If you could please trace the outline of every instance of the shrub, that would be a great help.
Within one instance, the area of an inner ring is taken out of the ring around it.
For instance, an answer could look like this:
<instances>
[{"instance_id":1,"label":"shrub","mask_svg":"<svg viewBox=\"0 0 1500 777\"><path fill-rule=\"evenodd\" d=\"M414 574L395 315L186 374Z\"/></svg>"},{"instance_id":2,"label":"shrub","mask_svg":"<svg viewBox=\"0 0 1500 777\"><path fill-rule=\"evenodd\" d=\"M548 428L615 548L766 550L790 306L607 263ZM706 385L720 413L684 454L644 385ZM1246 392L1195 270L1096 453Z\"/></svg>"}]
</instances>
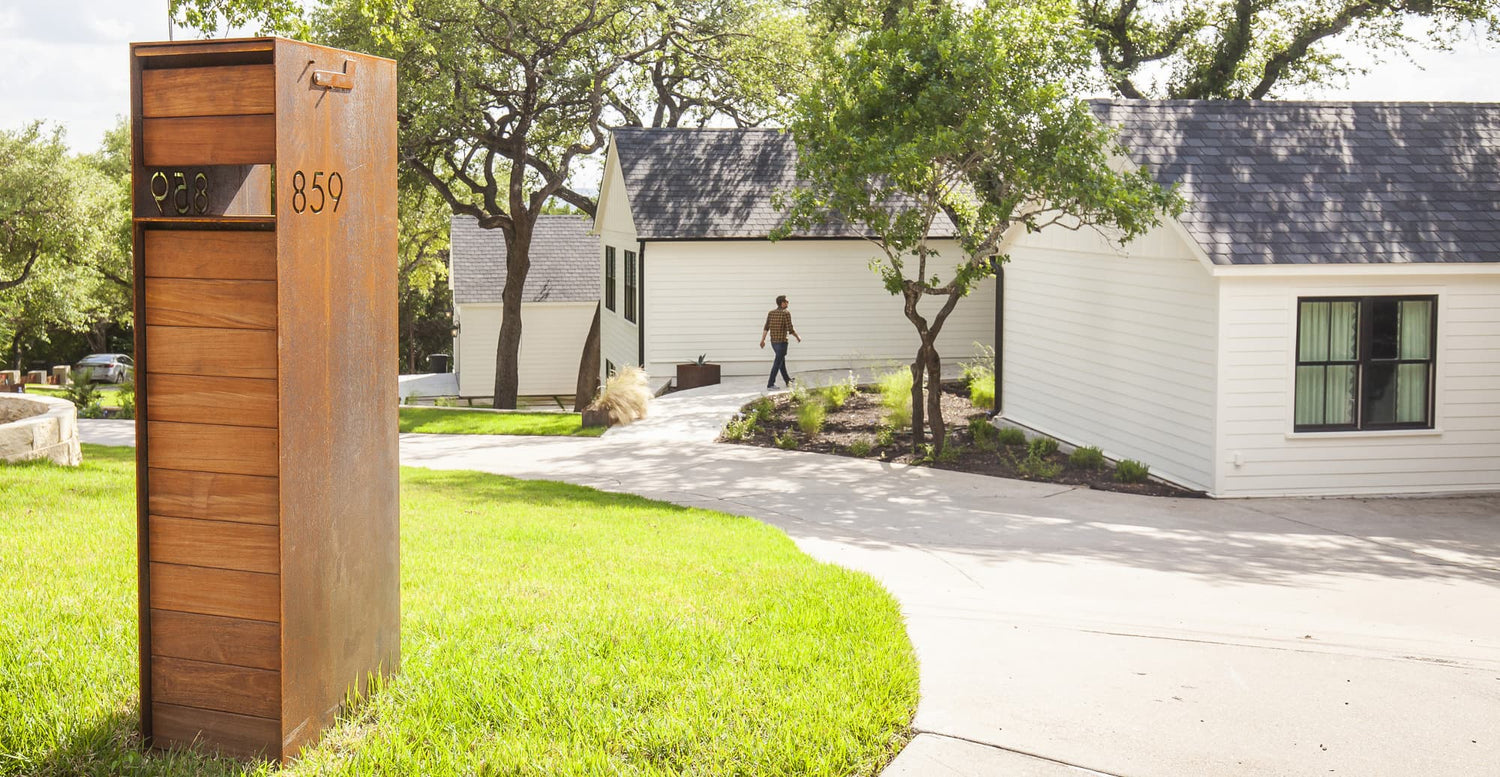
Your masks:
<instances>
[{"instance_id":1,"label":"shrub","mask_svg":"<svg viewBox=\"0 0 1500 777\"><path fill-rule=\"evenodd\" d=\"M999 429L992 424L988 418L978 417L969 420L969 433L976 447L985 451L993 451L998 447Z\"/></svg>"},{"instance_id":2,"label":"shrub","mask_svg":"<svg viewBox=\"0 0 1500 777\"><path fill-rule=\"evenodd\" d=\"M102 398L102 392L98 385L92 382L90 369L82 369L73 374L73 382L64 389L63 396L77 407L80 417L99 417L98 415L84 416L84 411L92 405L97 407L100 403Z\"/></svg>"},{"instance_id":3,"label":"shrub","mask_svg":"<svg viewBox=\"0 0 1500 777\"><path fill-rule=\"evenodd\" d=\"M754 415L738 415L726 424L723 433L724 439L735 441L743 440L753 435L758 430L759 418Z\"/></svg>"},{"instance_id":4,"label":"shrub","mask_svg":"<svg viewBox=\"0 0 1500 777\"><path fill-rule=\"evenodd\" d=\"M1059 444L1055 439L1048 437L1043 437L1039 436L1030 440L1028 444L1028 456L1039 458L1044 458L1050 456L1058 451Z\"/></svg>"},{"instance_id":5,"label":"shrub","mask_svg":"<svg viewBox=\"0 0 1500 777\"><path fill-rule=\"evenodd\" d=\"M880 376L877 380L877 386L885 412L884 420L888 426L903 427L910 425L912 418L911 396L913 378L909 368L903 367Z\"/></svg>"},{"instance_id":6,"label":"shrub","mask_svg":"<svg viewBox=\"0 0 1500 777\"><path fill-rule=\"evenodd\" d=\"M774 411L774 402L768 397L762 396L746 406L745 411L746 415L755 417L757 423L769 419Z\"/></svg>"},{"instance_id":7,"label":"shrub","mask_svg":"<svg viewBox=\"0 0 1500 777\"><path fill-rule=\"evenodd\" d=\"M786 450L796 449L799 444L795 436L789 431L782 435L778 435L773 438L773 442L776 447Z\"/></svg>"},{"instance_id":8,"label":"shrub","mask_svg":"<svg viewBox=\"0 0 1500 777\"><path fill-rule=\"evenodd\" d=\"M806 435L811 436L819 434L823 427L826 416L826 406L820 401L808 401L797 408L797 423L800 430Z\"/></svg>"},{"instance_id":9,"label":"shrub","mask_svg":"<svg viewBox=\"0 0 1500 777\"><path fill-rule=\"evenodd\" d=\"M1104 458L1100 449L1093 446L1086 446L1075 449L1069 456L1069 464L1075 468L1086 469L1100 469L1104 464Z\"/></svg>"},{"instance_id":10,"label":"shrub","mask_svg":"<svg viewBox=\"0 0 1500 777\"><path fill-rule=\"evenodd\" d=\"M1023 459L1017 460L1013 459L1017 470L1023 477L1047 480L1054 478L1061 472L1062 465L1034 455L1029 454Z\"/></svg>"},{"instance_id":11,"label":"shrub","mask_svg":"<svg viewBox=\"0 0 1500 777\"><path fill-rule=\"evenodd\" d=\"M879 447L889 447L894 444L895 430L889 426L883 426L878 429L875 439L875 444Z\"/></svg>"},{"instance_id":12,"label":"shrub","mask_svg":"<svg viewBox=\"0 0 1500 777\"><path fill-rule=\"evenodd\" d=\"M607 379L600 394L589 406L590 410L607 410L614 425L624 425L645 417L651 396L647 374L639 367L629 366L619 369Z\"/></svg>"},{"instance_id":13,"label":"shrub","mask_svg":"<svg viewBox=\"0 0 1500 777\"><path fill-rule=\"evenodd\" d=\"M135 386L132 378L122 381L117 392L118 409L115 417L122 419L134 419L136 407L135 398Z\"/></svg>"},{"instance_id":14,"label":"shrub","mask_svg":"<svg viewBox=\"0 0 1500 777\"><path fill-rule=\"evenodd\" d=\"M956 463L964 450L963 446L955 440L950 439L944 446L943 451L935 457L936 461L942 463Z\"/></svg>"},{"instance_id":15,"label":"shrub","mask_svg":"<svg viewBox=\"0 0 1500 777\"><path fill-rule=\"evenodd\" d=\"M808 403L811 395L810 391L802 381L797 381L792 386L789 394L790 400L793 406L799 407Z\"/></svg>"},{"instance_id":16,"label":"shrub","mask_svg":"<svg viewBox=\"0 0 1500 777\"><path fill-rule=\"evenodd\" d=\"M997 429L997 433L996 440L1001 444L1010 446L1027 444L1027 439L1024 431L1017 427L1002 427Z\"/></svg>"},{"instance_id":17,"label":"shrub","mask_svg":"<svg viewBox=\"0 0 1500 777\"><path fill-rule=\"evenodd\" d=\"M1136 460L1121 460L1117 466L1114 477L1117 481L1127 483L1136 483L1146 481L1149 475L1149 466Z\"/></svg>"},{"instance_id":18,"label":"shrub","mask_svg":"<svg viewBox=\"0 0 1500 777\"><path fill-rule=\"evenodd\" d=\"M862 458L868 455L872 449L872 445L870 441L866 440L856 440L848 446L848 451L850 455Z\"/></svg>"},{"instance_id":19,"label":"shrub","mask_svg":"<svg viewBox=\"0 0 1500 777\"><path fill-rule=\"evenodd\" d=\"M971 403L976 407L993 410L995 397L994 375L995 351L993 347L975 343L976 351L974 359L961 364L964 381L968 389Z\"/></svg>"},{"instance_id":20,"label":"shrub","mask_svg":"<svg viewBox=\"0 0 1500 777\"><path fill-rule=\"evenodd\" d=\"M433 404L437 407L456 408L460 406L458 398L454 397L439 397L434 400Z\"/></svg>"}]
</instances>

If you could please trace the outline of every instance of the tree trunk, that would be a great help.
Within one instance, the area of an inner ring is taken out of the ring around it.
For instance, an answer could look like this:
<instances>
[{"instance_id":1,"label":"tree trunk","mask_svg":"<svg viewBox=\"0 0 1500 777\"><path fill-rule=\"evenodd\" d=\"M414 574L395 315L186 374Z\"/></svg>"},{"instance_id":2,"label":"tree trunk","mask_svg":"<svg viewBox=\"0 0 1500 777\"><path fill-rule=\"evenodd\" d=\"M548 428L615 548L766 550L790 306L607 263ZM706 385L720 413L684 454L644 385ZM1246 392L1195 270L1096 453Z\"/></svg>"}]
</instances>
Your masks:
<instances>
[{"instance_id":1,"label":"tree trunk","mask_svg":"<svg viewBox=\"0 0 1500 777\"><path fill-rule=\"evenodd\" d=\"M600 305L596 304L596 308L589 331L586 338L580 363L575 390L574 412L580 412L591 403L599 387L601 351L600 333L601 319Z\"/></svg>"},{"instance_id":2,"label":"tree trunk","mask_svg":"<svg viewBox=\"0 0 1500 777\"><path fill-rule=\"evenodd\" d=\"M941 370L940 357L933 343L926 345L924 349L928 356L927 372L928 382L927 402L928 406L928 420L933 438L933 456L941 455L946 441L946 429L941 410Z\"/></svg>"},{"instance_id":3,"label":"tree trunk","mask_svg":"<svg viewBox=\"0 0 1500 777\"><path fill-rule=\"evenodd\" d=\"M921 448L925 441L924 403L923 398L923 374L926 361L925 355L927 347L924 343L911 367L913 380L912 391L911 431L911 451L914 456L921 456Z\"/></svg>"},{"instance_id":4,"label":"tree trunk","mask_svg":"<svg viewBox=\"0 0 1500 777\"><path fill-rule=\"evenodd\" d=\"M516 219L513 232L507 235L506 284L502 294L502 319L497 345L493 407L500 409L515 409L517 405L519 372L518 359L522 333L522 304L525 282L529 268L529 253L533 226L523 217Z\"/></svg>"}]
</instances>

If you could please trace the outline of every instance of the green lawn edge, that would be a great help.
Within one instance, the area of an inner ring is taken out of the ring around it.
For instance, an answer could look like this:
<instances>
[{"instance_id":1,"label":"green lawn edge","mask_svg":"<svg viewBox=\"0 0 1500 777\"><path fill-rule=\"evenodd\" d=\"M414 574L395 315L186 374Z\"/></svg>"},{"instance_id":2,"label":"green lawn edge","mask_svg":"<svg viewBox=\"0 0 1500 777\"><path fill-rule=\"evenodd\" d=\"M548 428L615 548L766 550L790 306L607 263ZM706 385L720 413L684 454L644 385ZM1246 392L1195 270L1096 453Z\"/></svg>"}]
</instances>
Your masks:
<instances>
[{"instance_id":1,"label":"green lawn edge","mask_svg":"<svg viewBox=\"0 0 1500 777\"><path fill-rule=\"evenodd\" d=\"M9 603L0 630L0 774L264 775L377 774L876 775L907 741L917 698L917 664L895 600L873 578L808 558L781 531L751 519L547 481L526 481L467 471L402 470L402 670L288 767L213 758L197 751L142 754L137 737L133 449L84 445L85 464L75 470L41 463L0 467L0 489L13 516L0 527L0 596Z\"/></svg>"},{"instance_id":2,"label":"green lawn edge","mask_svg":"<svg viewBox=\"0 0 1500 777\"><path fill-rule=\"evenodd\" d=\"M579 413L533 412L497 412L493 411L402 406L399 411L399 431L403 433L575 436L597 437L605 431L604 427L583 427Z\"/></svg>"}]
</instances>

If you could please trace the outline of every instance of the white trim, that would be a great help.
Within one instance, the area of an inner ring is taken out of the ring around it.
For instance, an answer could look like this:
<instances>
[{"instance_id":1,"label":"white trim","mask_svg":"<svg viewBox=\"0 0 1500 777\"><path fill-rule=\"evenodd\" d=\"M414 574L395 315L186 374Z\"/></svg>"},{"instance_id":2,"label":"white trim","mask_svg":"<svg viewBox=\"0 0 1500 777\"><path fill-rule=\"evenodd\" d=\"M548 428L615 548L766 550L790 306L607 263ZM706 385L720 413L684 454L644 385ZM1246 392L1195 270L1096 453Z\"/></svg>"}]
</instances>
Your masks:
<instances>
[{"instance_id":1,"label":"white trim","mask_svg":"<svg viewBox=\"0 0 1500 777\"><path fill-rule=\"evenodd\" d=\"M1383 429L1315 432L1287 432L1284 437L1289 440L1305 440L1351 438L1415 437L1432 436L1440 436L1444 433L1440 427L1430 429Z\"/></svg>"},{"instance_id":2,"label":"white trim","mask_svg":"<svg viewBox=\"0 0 1500 777\"><path fill-rule=\"evenodd\" d=\"M522 301L522 307L540 306L545 307L584 306L593 306L599 304L598 300L590 301L542 301L538 302ZM457 307L469 307L483 309L499 309L503 307L503 303L485 303L470 302L466 303L455 303L455 316Z\"/></svg>"},{"instance_id":3,"label":"white trim","mask_svg":"<svg viewBox=\"0 0 1500 777\"><path fill-rule=\"evenodd\" d=\"M1401 263L1367 264L1261 265L1212 265L1210 271L1216 277L1239 277L1324 276L1343 277L1378 276L1459 275L1500 275L1500 262L1476 263Z\"/></svg>"}]
</instances>

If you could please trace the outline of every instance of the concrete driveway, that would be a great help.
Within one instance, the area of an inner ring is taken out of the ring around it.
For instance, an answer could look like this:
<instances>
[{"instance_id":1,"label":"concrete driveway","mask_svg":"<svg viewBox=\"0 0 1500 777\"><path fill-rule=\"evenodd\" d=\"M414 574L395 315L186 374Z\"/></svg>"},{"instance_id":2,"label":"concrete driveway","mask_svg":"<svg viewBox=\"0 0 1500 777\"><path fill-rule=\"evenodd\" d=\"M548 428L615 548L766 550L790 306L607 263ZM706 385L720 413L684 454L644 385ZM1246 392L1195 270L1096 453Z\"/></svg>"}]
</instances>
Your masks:
<instances>
[{"instance_id":1,"label":"concrete driveway","mask_svg":"<svg viewBox=\"0 0 1500 777\"><path fill-rule=\"evenodd\" d=\"M888 776L947 775L1500 775L1500 498L1210 501L1147 498L799 453L708 443L731 409L758 393L751 387L727 386L660 398L648 422L590 439L402 435L402 463L561 480L756 517L782 528L812 556L873 574L900 600L921 665L921 699L914 726L920 734L885 772ZM105 441L103 425L81 424L86 441Z\"/></svg>"}]
</instances>

